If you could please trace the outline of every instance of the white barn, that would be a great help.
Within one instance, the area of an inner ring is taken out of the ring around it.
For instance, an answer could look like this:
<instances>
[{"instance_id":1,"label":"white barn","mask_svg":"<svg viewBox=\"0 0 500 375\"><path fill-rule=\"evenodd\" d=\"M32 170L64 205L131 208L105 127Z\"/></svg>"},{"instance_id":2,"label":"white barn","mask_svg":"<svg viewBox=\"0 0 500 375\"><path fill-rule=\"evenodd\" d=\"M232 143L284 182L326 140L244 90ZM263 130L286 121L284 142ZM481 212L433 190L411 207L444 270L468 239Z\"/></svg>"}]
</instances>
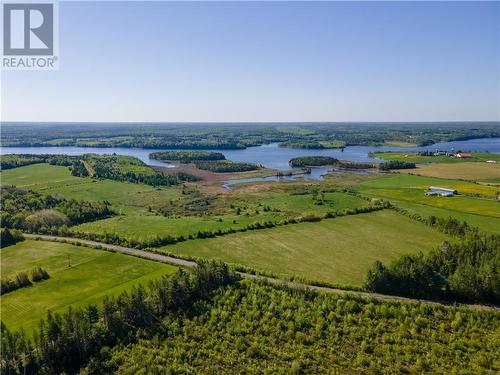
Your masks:
<instances>
[{"instance_id":1,"label":"white barn","mask_svg":"<svg viewBox=\"0 0 500 375\"><path fill-rule=\"evenodd\" d=\"M425 195L432 196L439 196L446 197L453 196L458 193L457 192L456 190L452 189L445 188L433 186L430 186L427 191Z\"/></svg>"}]
</instances>

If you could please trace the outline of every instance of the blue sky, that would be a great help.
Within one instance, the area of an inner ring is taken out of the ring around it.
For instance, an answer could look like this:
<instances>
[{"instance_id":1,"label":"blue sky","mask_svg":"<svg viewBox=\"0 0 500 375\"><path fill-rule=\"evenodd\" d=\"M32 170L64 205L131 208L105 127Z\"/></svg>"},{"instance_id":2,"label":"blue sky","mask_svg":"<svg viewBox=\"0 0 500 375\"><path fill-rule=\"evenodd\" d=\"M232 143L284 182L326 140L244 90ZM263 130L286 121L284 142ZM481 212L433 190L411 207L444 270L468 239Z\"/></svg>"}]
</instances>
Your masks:
<instances>
[{"instance_id":1,"label":"blue sky","mask_svg":"<svg viewBox=\"0 0 500 375\"><path fill-rule=\"evenodd\" d=\"M169 3L164 2L60 2L60 26L59 71L2 71L2 121L338 121L395 121L500 120L500 3L496 2L308 2Z\"/></svg>"}]
</instances>

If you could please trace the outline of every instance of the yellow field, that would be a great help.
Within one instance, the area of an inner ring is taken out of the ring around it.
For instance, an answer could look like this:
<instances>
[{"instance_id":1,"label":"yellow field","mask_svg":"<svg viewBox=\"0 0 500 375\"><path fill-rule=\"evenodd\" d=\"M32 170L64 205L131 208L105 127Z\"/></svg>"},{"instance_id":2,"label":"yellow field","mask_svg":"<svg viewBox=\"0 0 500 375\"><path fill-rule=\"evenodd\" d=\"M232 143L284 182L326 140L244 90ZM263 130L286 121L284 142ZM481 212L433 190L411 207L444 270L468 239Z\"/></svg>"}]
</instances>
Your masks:
<instances>
[{"instance_id":1,"label":"yellow field","mask_svg":"<svg viewBox=\"0 0 500 375\"><path fill-rule=\"evenodd\" d=\"M448 163L435 163L428 165L418 165L416 170L414 169L399 170L403 173L407 173L418 174L424 176L441 178L454 179L481 180L500 179L500 163L472 162L467 162L465 163L458 163L454 164Z\"/></svg>"}]
</instances>

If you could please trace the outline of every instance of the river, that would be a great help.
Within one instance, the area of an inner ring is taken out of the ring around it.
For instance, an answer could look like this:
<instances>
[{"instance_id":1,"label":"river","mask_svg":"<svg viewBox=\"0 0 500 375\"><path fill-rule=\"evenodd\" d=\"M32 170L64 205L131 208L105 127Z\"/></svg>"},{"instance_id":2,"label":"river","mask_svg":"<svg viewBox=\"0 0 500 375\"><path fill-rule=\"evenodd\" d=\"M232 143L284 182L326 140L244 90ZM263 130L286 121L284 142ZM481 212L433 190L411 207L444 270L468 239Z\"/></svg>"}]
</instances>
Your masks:
<instances>
[{"instance_id":1,"label":"river","mask_svg":"<svg viewBox=\"0 0 500 375\"><path fill-rule=\"evenodd\" d=\"M256 163L268 168L284 170L291 169L288 162L291 158L303 156L317 155L334 157L338 159L359 162L381 162L381 160L368 156L370 152L383 151L400 151L405 152L430 150L463 151L500 153L500 138L483 138L463 141L444 142L422 147L398 147L348 146L343 149L297 149L280 147L275 143L252 147L241 150L210 150L223 153L227 159L235 161ZM167 150L153 149L86 147L65 146L61 147L4 147L0 149L0 154L56 154L79 155L87 153L104 154L115 154L135 157L150 165L172 167L170 164L150 159L149 154L153 152ZM313 168L311 175L297 175L279 178L275 176L248 180L248 182L265 180L290 179L301 177L312 179L320 179L322 175L328 172L329 168ZM232 180L228 185L236 183L247 182L242 180Z\"/></svg>"}]
</instances>

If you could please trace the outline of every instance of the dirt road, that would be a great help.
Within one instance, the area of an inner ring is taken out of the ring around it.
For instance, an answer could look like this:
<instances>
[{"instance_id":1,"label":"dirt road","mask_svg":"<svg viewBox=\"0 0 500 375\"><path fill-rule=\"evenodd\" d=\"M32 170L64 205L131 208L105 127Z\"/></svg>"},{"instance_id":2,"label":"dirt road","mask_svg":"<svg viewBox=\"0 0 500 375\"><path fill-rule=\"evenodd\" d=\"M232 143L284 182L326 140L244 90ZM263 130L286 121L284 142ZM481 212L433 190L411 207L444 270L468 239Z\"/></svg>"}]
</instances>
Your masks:
<instances>
[{"instance_id":1,"label":"dirt road","mask_svg":"<svg viewBox=\"0 0 500 375\"><path fill-rule=\"evenodd\" d=\"M25 232L24 237L32 239L38 239L48 241L76 243L118 252L129 255L160 262L185 267L195 267L197 262L182 259L170 256L137 249L114 245L88 240L68 237L64 237L49 235L27 234ZM322 287L293 281L289 281L241 272L237 272L242 278L263 279L271 283L280 284L328 293L333 293L341 295L349 295L369 299L373 299L385 301L391 301L417 303L427 303L432 304L451 305L448 303L442 303L434 301L415 299L374 293L346 290L328 287ZM461 304L453 304L457 306L479 309L491 309L500 311L500 307L489 306L485 305Z\"/></svg>"}]
</instances>

